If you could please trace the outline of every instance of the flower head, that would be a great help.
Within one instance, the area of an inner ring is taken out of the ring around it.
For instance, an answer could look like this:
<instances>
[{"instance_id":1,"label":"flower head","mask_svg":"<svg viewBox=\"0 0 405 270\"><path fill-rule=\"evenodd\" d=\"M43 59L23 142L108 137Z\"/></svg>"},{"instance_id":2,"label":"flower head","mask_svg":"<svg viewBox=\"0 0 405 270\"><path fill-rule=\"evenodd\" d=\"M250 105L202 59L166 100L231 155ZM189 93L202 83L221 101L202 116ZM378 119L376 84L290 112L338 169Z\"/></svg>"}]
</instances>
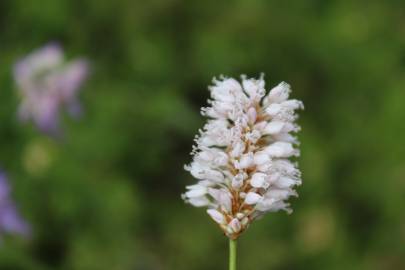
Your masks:
<instances>
[{"instance_id":1,"label":"flower head","mask_svg":"<svg viewBox=\"0 0 405 270\"><path fill-rule=\"evenodd\" d=\"M30 229L27 223L22 219L17 210L15 205L10 196L11 190L6 177L4 173L0 171L0 236L5 233L14 233L26 236L29 234Z\"/></svg>"},{"instance_id":2,"label":"flower head","mask_svg":"<svg viewBox=\"0 0 405 270\"><path fill-rule=\"evenodd\" d=\"M86 78L88 73L88 62L82 59L79 59L68 62L65 61L62 49L56 44L51 43L35 51L16 63L14 69L14 76L20 95L22 99L19 110L19 118L24 121L32 120L37 127L43 132L54 135L59 132L59 114L62 107L66 108L72 116L76 116L80 114L80 106L77 95L81 85Z\"/></svg>"},{"instance_id":3,"label":"flower head","mask_svg":"<svg viewBox=\"0 0 405 270\"><path fill-rule=\"evenodd\" d=\"M185 201L197 207L208 207L207 212L229 238L236 239L250 224L254 220L261 217L266 213L281 210L291 212L287 199L291 196L298 196L293 187L301 184L301 174L295 162L289 159L299 155L297 138L291 134L301 130L295 122L298 117L295 111L303 108L303 102L293 99L288 99L291 90L289 85L283 82L272 89L266 95L265 84L262 76L258 79L242 77L242 84L232 78L223 77L219 80L214 78L213 85L209 87L211 98L208 102L210 106L202 109L202 115L209 118L203 129L199 133L195 140L196 144L192 150L193 162L184 168L198 180L197 184L187 186L187 190L182 196Z\"/></svg>"}]
</instances>

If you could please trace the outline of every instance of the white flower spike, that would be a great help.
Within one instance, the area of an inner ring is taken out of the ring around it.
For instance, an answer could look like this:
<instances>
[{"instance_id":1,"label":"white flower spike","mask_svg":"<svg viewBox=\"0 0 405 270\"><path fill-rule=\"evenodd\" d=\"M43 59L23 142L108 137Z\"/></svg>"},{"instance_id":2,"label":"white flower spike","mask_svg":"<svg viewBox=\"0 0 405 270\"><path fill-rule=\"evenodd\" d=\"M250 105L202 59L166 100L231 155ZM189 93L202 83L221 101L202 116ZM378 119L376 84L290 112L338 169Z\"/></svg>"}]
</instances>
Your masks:
<instances>
[{"instance_id":1,"label":"white flower spike","mask_svg":"<svg viewBox=\"0 0 405 270\"><path fill-rule=\"evenodd\" d=\"M301 172L297 169L297 164L289 159L299 156L297 137L290 134L301 130L295 122L298 117L294 110L303 109L303 102L293 99L288 99L291 91L289 85L283 82L271 89L266 96L265 83L262 76L258 79L248 78L242 75L242 84L232 78L221 77L213 80L213 86L209 87L211 98L208 102L211 106L202 109L202 115L209 118L203 129L197 137L191 164L185 167L199 182L187 187L187 192L182 196L185 201L197 207L208 207L207 212L230 239L237 239L243 231L247 229L251 222L269 212L274 212L279 210L292 211L286 201L291 196L298 196L293 187L301 184Z\"/></svg>"}]
</instances>

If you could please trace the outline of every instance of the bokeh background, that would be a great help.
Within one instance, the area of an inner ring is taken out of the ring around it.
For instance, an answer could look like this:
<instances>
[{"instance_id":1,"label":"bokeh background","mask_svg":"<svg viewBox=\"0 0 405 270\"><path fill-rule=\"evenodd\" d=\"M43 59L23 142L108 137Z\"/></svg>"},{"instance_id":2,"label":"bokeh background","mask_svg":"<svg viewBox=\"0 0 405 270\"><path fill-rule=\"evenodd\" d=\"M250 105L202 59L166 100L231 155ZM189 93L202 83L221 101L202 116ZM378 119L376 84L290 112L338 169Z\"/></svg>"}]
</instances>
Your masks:
<instances>
[{"instance_id":1,"label":"bokeh background","mask_svg":"<svg viewBox=\"0 0 405 270\"><path fill-rule=\"evenodd\" d=\"M301 114L300 123L303 129L300 135L302 154L300 161L304 183L298 190L300 197L292 200L294 214L274 213L253 224L239 240L239 267L248 270L289 269L362 269L366 270L405 269L405 5L403 1L338 1L334 0L280 1L252 0L226 1L40 0L0 0L0 165L9 175L13 188L13 195L23 215L34 229L31 240L9 235L0 242L0 269L133 270L182 270L227 269L227 239L202 210L184 204L180 197L186 185L194 181L182 168L189 160L193 138L205 120L198 114L209 95L207 88L213 76L223 74L231 76L265 74L268 88L284 80L293 86L293 97L304 101L306 108ZM92 76L85 85L81 98L86 112L81 120L73 121L66 117L64 122L65 138L60 140L49 139L32 126L19 123L16 117L18 102L11 69L16 59L50 41L60 41L69 56L86 56L92 63Z\"/></svg>"}]
</instances>

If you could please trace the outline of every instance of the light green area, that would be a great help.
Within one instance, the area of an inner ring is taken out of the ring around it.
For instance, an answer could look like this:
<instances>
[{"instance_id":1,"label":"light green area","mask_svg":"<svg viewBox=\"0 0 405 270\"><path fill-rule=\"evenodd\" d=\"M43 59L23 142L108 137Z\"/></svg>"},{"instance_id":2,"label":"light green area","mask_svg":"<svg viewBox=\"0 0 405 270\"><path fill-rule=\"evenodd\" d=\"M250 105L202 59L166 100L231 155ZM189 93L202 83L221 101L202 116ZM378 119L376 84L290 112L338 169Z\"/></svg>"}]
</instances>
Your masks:
<instances>
[{"instance_id":1,"label":"light green area","mask_svg":"<svg viewBox=\"0 0 405 270\"><path fill-rule=\"evenodd\" d=\"M229 270L236 270L237 268L237 240L234 240L230 239L229 242Z\"/></svg>"}]
</instances>

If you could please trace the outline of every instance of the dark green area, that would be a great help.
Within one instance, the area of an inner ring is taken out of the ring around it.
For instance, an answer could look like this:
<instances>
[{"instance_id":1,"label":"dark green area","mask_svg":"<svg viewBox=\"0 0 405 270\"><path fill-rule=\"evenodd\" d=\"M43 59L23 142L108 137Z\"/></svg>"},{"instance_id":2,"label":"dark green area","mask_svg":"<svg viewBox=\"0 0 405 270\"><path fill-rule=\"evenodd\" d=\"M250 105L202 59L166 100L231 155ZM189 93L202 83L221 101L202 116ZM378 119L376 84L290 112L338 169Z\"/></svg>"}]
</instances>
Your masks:
<instances>
[{"instance_id":1,"label":"dark green area","mask_svg":"<svg viewBox=\"0 0 405 270\"><path fill-rule=\"evenodd\" d=\"M227 269L228 242L203 210L183 204L180 198L185 186L195 181L182 168L188 162L194 136L205 120L198 113L208 97L207 87L214 75L240 76L241 72L253 77L265 72L268 88L284 80L292 85L294 98L303 99L306 109L300 114L303 184L298 190L300 198L292 200L294 214L274 213L253 224L239 242L239 270L329 269L384 270L405 269L405 5L403 1L269 1L263 0L229 1L37 0L0 0L0 166L8 172L14 187L14 196L24 215L33 226L34 233L31 241L9 236L0 243L0 269L127 270L186 270ZM45 138L31 126L22 126L16 119L17 97L11 75L12 64L21 56L52 40L60 41L70 57L83 55L92 61L92 75L81 94L86 116L78 122L66 119L64 126L66 137L61 143Z\"/></svg>"}]
</instances>

